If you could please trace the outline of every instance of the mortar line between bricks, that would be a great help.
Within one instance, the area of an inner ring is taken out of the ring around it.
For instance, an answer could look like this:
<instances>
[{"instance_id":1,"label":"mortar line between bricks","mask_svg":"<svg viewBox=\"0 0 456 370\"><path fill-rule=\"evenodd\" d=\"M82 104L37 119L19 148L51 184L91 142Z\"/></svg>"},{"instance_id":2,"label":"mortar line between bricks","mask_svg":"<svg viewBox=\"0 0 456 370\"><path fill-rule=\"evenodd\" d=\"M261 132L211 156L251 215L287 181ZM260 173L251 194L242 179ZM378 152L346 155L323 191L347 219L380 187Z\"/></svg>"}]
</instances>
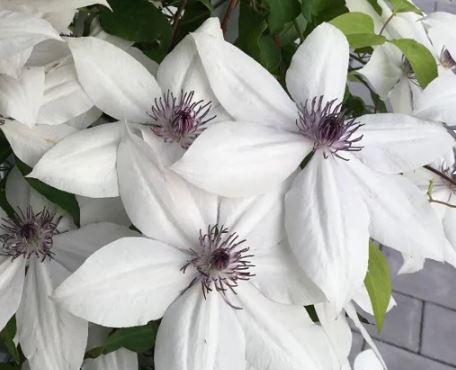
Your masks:
<instances>
[{"instance_id":1,"label":"mortar line between bricks","mask_svg":"<svg viewBox=\"0 0 456 370\"><path fill-rule=\"evenodd\" d=\"M438 363L452 368L456 370L456 364L454 364L437 359L424 354L414 352L404 347L394 344L392 344L383 340L375 338L377 339L374 340L390 346L403 350L407 352L416 356L424 358Z\"/></svg>"},{"instance_id":2,"label":"mortar line between bricks","mask_svg":"<svg viewBox=\"0 0 456 370\"><path fill-rule=\"evenodd\" d=\"M419 335L419 341L418 352L421 354L423 338L424 324L425 315L426 301L421 301L421 317Z\"/></svg>"},{"instance_id":3,"label":"mortar line between bricks","mask_svg":"<svg viewBox=\"0 0 456 370\"><path fill-rule=\"evenodd\" d=\"M393 293L397 293L401 295L405 296L409 298L413 298L413 299L428 303L430 303L441 308L443 308L453 312L456 313L456 308L450 307L438 302L434 301L435 300L430 300L417 297L409 293L405 293L401 291L397 290L393 290Z\"/></svg>"}]
</instances>

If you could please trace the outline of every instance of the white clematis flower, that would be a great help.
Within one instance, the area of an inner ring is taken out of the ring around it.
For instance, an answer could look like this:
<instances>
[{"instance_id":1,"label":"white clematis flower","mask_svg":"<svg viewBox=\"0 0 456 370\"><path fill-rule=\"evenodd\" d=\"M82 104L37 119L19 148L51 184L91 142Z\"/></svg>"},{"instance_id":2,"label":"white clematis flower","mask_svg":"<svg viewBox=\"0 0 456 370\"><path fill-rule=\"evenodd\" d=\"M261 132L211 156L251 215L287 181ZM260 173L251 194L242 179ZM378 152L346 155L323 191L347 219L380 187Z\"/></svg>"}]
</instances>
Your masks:
<instances>
[{"instance_id":1,"label":"white clematis flower","mask_svg":"<svg viewBox=\"0 0 456 370\"><path fill-rule=\"evenodd\" d=\"M419 96L422 90L418 84L411 66L400 50L394 45L387 43L375 47L369 62L356 72L365 77L374 90L382 98L389 101L394 112L410 114L414 108L414 102ZM368 0L346 0L346 5L351 12L360 12L370 15L374 21L375 32L380 33L389 39L405 38L415 40L423 45L438 59L421 20L423 16L410 12L397 13L390 19L393 13L385 1L381 0L376 1L382 9L381 16L376 12Z\"/></svg>"},{"instance_id":2,"label":"white clematis flower","mask_svg":"<svg viewBox=\"0 0 456 370\"><path fill-rule=\"evenodd\" d=\"M274 78L257 63L230 44L207 36L200 36L196 43L211 86L218 100L238 121L213 124L199 136L183 157L171 167L187 180L208 191L231 197L247 196L266 192L293 174L308 155L314 155L295 178L287 197L286 225L291 245L303 270L339 308L343 307L362 283L367 270L369 236L400 251L420 249L427 257L442 260L444 237L436 216L417 188L399 174L429 163L443 154L453 140L442 126L399 114L384 114L368 115L355 119L345 117L340 105L345 90L349 52L348 44L341 31L328 24L322 24L313 31L294 56L287 77L287 85L296 105L289 98Z\"/></svg>"},{"instance_id":3,"label":"white clematis flower","mask_svg":"<svg viewBox=\"0 0 456 370\"><path fill-rule=\"evenodd\" d=\"M135 370L139 368L137 354L124 348L110 353L106 355L103 355L95 359L90 359L86 360L81 370Z\"/></svg>"},{"instance_id":4,"label":"white clematis flower","mask_svg":"<svg viewBox=\"0 0 456 370\"><path fill-rule=\"evenodd\" d=\"M156 78L140 63L125 52L102 40L91 38L70 40L69 45L73 55L79 80L88 95L95 105L106 113L115 118L143 124L149 131L163 142L162 148L167 154L168 162L172 163L179 159L197 136L207 127L228 117L227 113L220 107L211 90L195 48L195 37L200 34L207 34L219 39L223 38L218 19L211 18L207 21L193 34L188 35L160 64ZM123 131L121 122L117 124L105 125L72 135L49 151L35 167L31 175L57 188L90 197L110 197L118 195L116 164L116 152Z\"/></svg>"},{"instance_id":5,"label":"white clematis flower","mask_svg":"<svg viewBox=\"0 0 456 370\"><path fill-rule=\"evenodd\" d=\"M75 229L70 220L65 214L28 186L17 169L13 169L7 180L6 197L17 212L10 219L1 209L0 236L0 304L2 308L0 312L0 328L3 328L11 317L16 313L17 329L17 338L32 370L78 370L82 364L87 340L87 322L59 308L50 298L55 288L75 270L89 255L102 246L122 237L134 235L128 228L108 223L97 223L83 226L79 229Z\"/></svg>"},{"instance_id":6,"label":"white clematis flower","mask_svg":"<svg viewBox=\"0 0 456 370\"><path fill-rule=\"evenodd\" d=\"M264 196L247 198L240 200L222 199L195 188L164 167L157 151L164 145L151 131L146 129L129 133L120 146L118 164L120 190L124 204L134 224L144 233L145 237L120 239L97 252L55 291L54 299L71 312L98 324L114 327L137 326L163 317L156 342L155 365L158 370L245 369L247 362L257 369L340 369L340 363L338 355L322 329L311 322L303 307L284 304L292 302L309 303L322 299L321 292L302 277L287 248L283 224L283 192L277 191ZM145 131L151 135L143 140ZM265 297L270 297L281 303L273 302ZM164 159L167 152L159 152Z\"/></svg>"}]
</instances>

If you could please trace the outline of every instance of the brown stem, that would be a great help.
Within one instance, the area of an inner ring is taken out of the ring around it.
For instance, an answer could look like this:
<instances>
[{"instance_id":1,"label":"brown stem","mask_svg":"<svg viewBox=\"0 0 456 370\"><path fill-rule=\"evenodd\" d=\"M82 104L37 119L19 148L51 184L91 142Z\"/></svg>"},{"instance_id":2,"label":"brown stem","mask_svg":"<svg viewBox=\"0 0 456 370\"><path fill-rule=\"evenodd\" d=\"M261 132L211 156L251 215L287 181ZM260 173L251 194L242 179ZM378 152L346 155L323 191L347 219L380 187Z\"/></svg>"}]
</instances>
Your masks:
<instances>
[{"instance_id":1,"label":"brown stem","mask_svg":"<svg viewBox=\"0 0 456 370\"><path fill-rule=\"evenodd\" d=\"M383 25L379 33L379 35L383 35L382 34L384 31L386 27L394 17L397 14L393 12L387 19Z\"/></svg>"},{"instance_id":2,"label":"brown stem","mask_svg":"<svg viewBox=\"0 0 456 370\"><path fill-rule=\"evenodd\" d=\"M172 44L171 42L172 47L175 46L177 35L178 28L184 11L187 5L188 0L182 0L176 12L173 20L172 35Z\"/></svg>"},{"instance_id":3,"label":"brown stem","mask_svg":"<svg viewBox=\"0 0 456 370\"><path fill-rule=\"evenodd\" d=\"M228 23L232 14L233 10L235 9L239 2L239 0L230 0L222 20L221 27L223 31L223 33L225 36L228 28Z\"/></svg>"},{"instance_id":4,"label":"brown stem","mask_svg":"<svg viewBox=\"0 0 456 370\"><path fill-rule=\"evenodd\" d=\"M440 204L451 208L456 208L456 205L455 205L441 201L433 199L432 197L429 197L429 202L434 203Z\"/></svg>"},{"instance_id":5,"label":"brown stem","mask_svg":"<svg viewBox=\"0 0 456 370\"><path fill-rule=\"evenodd\" d=\"M437 175L451 184L455 186L456 186L456 181L451 178L451 177L436 169L431 166L427 165L424 166L424 168Z\"/></svg>"}]
</instances>

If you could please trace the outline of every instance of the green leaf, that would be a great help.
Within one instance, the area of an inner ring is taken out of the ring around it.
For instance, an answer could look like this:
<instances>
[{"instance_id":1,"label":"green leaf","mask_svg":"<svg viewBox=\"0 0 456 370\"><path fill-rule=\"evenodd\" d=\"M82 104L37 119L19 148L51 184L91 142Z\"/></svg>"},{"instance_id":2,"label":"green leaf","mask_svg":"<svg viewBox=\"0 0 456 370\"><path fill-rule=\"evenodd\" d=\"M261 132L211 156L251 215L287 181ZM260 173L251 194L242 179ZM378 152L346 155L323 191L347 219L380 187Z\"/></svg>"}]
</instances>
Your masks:
<instances>
[{"instance_id":1,"label":"green leaf","mask_svg":"<svg viewBox=\"0 0 456 370\"><path fill-rule=\"evenodd\" d=\"M239 30L239 37L236 43L238 47L244 51L260 63L271 72L275 72L281 61L281 53L280 48L276 45L272 36L265 31L269 28L266 21L261 15L256 13L248 4L247 2L241 2L240 7Z\"/></svg>"},{"instance_id":2,"label":"green leaf","mask_svg":"<svg viewBox=\"0 0 456 370\"><path fill-rule=\"evenodd\" d=\"M304 306L309 316L313 322L317 323L319 322L319 318L314 305L307 305L309 306Z\"/></svg>"},{"instance_id":3,"label":"green leaf","mask_svg":"<svg viewBox=\"0 0 456 370\"><path fill-rule=\"evenodd\" d=\"M172 35L172 31L171 26L168 20L161 10L156 7L150 2L146 0L108 0L113 10L103 8L100 13L100 22L103 29L109 33L134 42L160 42L160 47L167 50L170 46Z\"/></svg>"},{"instance_id":4,"label":"green leaf","mask_svg":"<svg viewBox=\"0 0 456 370\"><path fill-rule=\"evenodd\" d=\"M1 135L0 138L0 164L1 164L6 161L9 156L11 155L12 151L9 143L3 135Z\"/></svg>"},{"instance_id":5,"label":"green leaf","mask_svg":"<svg viewBox=\"0 0 456 370\"><path fill-rule=\"evenodd\" d=\"M350 13L346 13L339 16L330 21L330 23L341 30L346 36L351 48L357 49L375 45L379 45L386 42L386 38L380 35L375 34L374 27L374 21L369 15L357 12L352 12Z\"/></svg>"},{"instance_id":6,"label":"green leaf","mask_svg":"<svg viewBox=\"0 0 456 370\"><path fill-rule=\"evenodd\" d=\"M20 370L20 367L18 366L12 365L1 363L0 364L0 370Z\"/></svg>"},{"instance_id":7,"label":"green leaf","mask_svg":"<svg viewBox=\"0 0 456 370\"><path fill-rule=\"evenodd\" d=\"M392 290L391 277L388 262L383 254L371 240L369 243L369 254L368 271L364 281L366 287L370 298L377 326L377 330L381 332L383 325L385 315L390 301Z\"/></svg>"},{"instance_id":8,"label":"green leaf","mask_svg":"<svg viewBox=\"0 0 456 370\"><path fill-rule=\"evenodd\" d=\"M158 330L159 322L151 322L144 326L135 327L118 329L109 336L103 348L103 353L109 353L118 350L122 347L138 353L144 352L153 347L155 343L155 338Z\"/></svg>"},{"instance_id":9,"label":"green leaf","mask_svg":"<svg viewBox=\"0 0 456 370\"><path fill-rule=\"evenodd\" d=\"M400 49L409 62L412 68L418 82L422 88L425 88L430 82L436 78L438 74L436 61L431 52L423 45L412 39L395 39L389 41Z\"/></svg>"},{"instance_id":10,"label":"green leaf","mask_svg":"<svg viewBox=\"0 0 456 370\"><path fill-rule=\"evenodd\" d=\"M79 205L76 198L74 194L71 194L54 188L42 182L37 179L25 177L30 173L32 169L27 165L21 161L16 157L15 161L20 171L30 186L41 194L49 200L57 205L70 214L74 221L76 225L80 225L80 212Z\"/></svg>"},{"instance_id":11,"label":"green leaf","mask_svg":"<svg viewBox=\"0 0 456 370\"><path fill-rule=\"evenodd\" d=\"M330 21L330 23L341 30L345 35L356 34L365 34L374 33L374 22L372 18L368 15L364 13L356 12L349 12L351 13L346 13L339 16Z\"/></svg>"},{"instance_id":12,"label":"green leaf","mask_svg":"<svg viewBox=\"0 0 456 370\"><path fill-rule=\"evenodd\" d=\"M393 10L394 13L407 12L413 12L420 15L423 15L423 12L417 7L412 3L407 0L390 0Z\"/></svg>"},{"instance_id":13,"label":"green leaf","mask_svg":"<svg viewBox=\"0 0 456 370\"><path fill-rule=\"evenodd\" d=\"M301 3L297 0L265 0L269 7L268 22L270 31L272 34L276 34L280 32L283 28L285 24L294 20L301 12Z\"/></svg>"},{"instance_id":14,"label":"green leaf","mask_svg":"<svg viewBox=\"0 0 456 370\"><path fill-rule=\"evenodd\" d=\"M373 8L377 14L381 15L382 13L382 9L380 5L379 5L377 0L367 0L368 2Z\"/></svg>"},{"instance_id":15,"label":"green leaf","mask_svg":"<svg viewBox=\"0 0 456 370\"><path fill-rule=\"evenodd\" d=\"M5 327L0 333L0 337L5 347L10 355L17 364L20 364L20 355L15 343L14 342L14 338L16 334L16 321L14 315L9 321Z\"/></svg>"}]
</instances>

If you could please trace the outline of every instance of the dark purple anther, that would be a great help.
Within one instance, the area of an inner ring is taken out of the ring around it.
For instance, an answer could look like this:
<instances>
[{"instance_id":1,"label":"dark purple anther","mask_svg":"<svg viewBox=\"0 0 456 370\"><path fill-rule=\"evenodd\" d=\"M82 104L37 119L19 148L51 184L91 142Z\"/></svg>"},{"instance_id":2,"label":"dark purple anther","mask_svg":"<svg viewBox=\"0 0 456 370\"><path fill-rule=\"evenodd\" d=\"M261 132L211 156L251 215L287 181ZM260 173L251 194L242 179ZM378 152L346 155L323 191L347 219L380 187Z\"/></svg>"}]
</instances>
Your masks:
<instances>
[{"instance_id":1,"label":"dark purple anther","mask_svg":"<svg viewBox=\"0 0 456 370\"><path fill-rule=\"evenodd\" d=\"M323 96L312 99L311 103L308 101L303 105L299 106L299 117L296 123L299 132L305 137L313 142L315 150L322 150L326 159L331 154L341 159L348 160L340 155L339 151L360 151L363 147L354 144L362 140L363 135L354 136L355 132L362 126L353 118L347 119L344 111L341 110L341 104L336 104L336 99L323 104Z\"/></svg>"}]
</instances>

